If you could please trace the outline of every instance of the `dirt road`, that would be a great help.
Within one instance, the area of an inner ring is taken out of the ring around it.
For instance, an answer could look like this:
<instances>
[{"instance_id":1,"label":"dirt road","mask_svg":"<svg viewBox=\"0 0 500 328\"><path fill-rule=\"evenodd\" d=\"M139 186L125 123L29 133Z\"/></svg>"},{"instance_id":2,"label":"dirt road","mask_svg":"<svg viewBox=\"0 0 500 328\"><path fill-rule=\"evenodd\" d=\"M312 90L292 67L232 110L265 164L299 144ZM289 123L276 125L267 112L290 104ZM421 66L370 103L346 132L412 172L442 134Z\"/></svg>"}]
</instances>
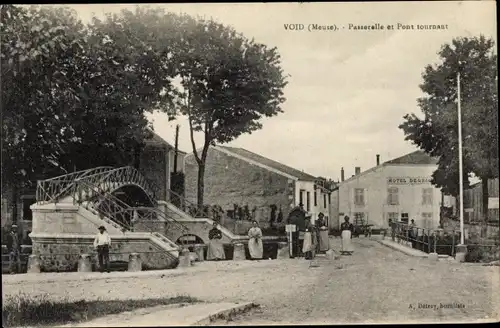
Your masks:
<instances>
[{"instance_id":1,"label":"dirt road","mask_svg":"<svg viewBox=\"0 0 500 328\"><path fill-rule=\"evenodd\" d=\"M3 297L21 292L32 294L48 294L55 299L119 299L165 297L179 295L188 295L208 301L228 302L241 301L255 301L263 306L227 324L235 325L242 324L337 323L439 321L470 321L495 317L492 307L498 308L498 298L493 299L493 290L498 287L498 267L489 267L439 262L432 263L425 259L414 258L389 249L372 240L354 238L355 254L333 261L319 258L315 261L318 267L310 267L310 262L302 259L249 262L202 263L197 265L204 271L192 271L180 276L121 278L113 278L102 280L66 281L47 283L27 282L16 285L4 285ZM334 250L339 248L339 239L331 239Z\"/></svg>"}]
</instances>

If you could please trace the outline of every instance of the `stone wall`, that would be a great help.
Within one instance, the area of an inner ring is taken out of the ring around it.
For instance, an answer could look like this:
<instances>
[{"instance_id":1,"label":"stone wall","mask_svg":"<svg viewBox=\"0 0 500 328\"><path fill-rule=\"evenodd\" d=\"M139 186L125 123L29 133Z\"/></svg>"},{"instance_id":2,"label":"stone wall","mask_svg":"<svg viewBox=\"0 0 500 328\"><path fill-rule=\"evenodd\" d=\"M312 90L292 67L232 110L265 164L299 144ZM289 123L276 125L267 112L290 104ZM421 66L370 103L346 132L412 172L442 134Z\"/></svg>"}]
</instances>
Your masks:
<instances>
[{"instance_id":1,"label":"stone wall","mask_svg":"<svg viewBox=\"0 0 500 328\"><path fill-rule=\"evenodd\" d=\"M59 272L76 271L79 258L81 254L92 254L91 259L93 267L97 267L98 260L96 251L93 246L94 236L76 236L66 238L60 235L59 236L40 238L34 238L33 243L33 254L39 254L41 259L41 268L43 272ZM139 253L143 264L143 270L152 269L164 269L175 268L178 263L178 259L171 255L160 247L146 238L116 237L112 238L112 244L110 250L110 261L128 262L130 253L134 252Z\"/></svg>"},{"instance_id":2,"label":"stone wall","mask_svg":"<svg viewBox=\"0 0 500 328\"><path fill-rule=\"evenodd\" d=\"M277 206L276 216L281 206L284 218L286 218L290 209L289 188L288 178L254 165L211 148L207 155L204 185L204 203L208 205L220 205L224 211L233 210L233 203L242 206L248 205L249 209L256 208L255 218L261 225L265 225L269 222L272 204ZM185 172L186 176L185 189L186 198L196 204L197 194L197 179L198 166L193 155L185 158Z\"/></svg>"}]
</instances>

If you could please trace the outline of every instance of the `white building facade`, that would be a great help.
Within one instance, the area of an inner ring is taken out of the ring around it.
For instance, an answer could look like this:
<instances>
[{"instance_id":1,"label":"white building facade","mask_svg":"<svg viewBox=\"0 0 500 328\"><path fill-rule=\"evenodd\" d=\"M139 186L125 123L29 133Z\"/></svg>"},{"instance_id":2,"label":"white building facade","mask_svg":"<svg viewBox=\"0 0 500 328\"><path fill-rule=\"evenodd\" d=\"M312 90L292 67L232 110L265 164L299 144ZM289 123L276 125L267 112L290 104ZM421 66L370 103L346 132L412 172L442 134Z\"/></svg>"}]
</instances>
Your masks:
<instances>
[{"instance_id":1,"label":"white building facade","mask_svg":"<svg viewBox=\"0 0 500 328\"><path fill-rule=\"evenodd\" d=\"M334 225L338 225L343 222L344 216L349 216L352 223L359 223L371 224L378 228L389 228L389 220L400 222L409 222L413 219L418 227L433 229L439 227L440 209L443 202L445 206L453 206L454 199L450 196L444 196L439 189L431 184L432 173L437 169L437 160L420 151L415 152L382 164L363 172L357 169L357 174L346 180L340 182L335 199L337 203L333 205L334 208L332 212L337 214L337 219Z\"/></svg>"}]
</instances>

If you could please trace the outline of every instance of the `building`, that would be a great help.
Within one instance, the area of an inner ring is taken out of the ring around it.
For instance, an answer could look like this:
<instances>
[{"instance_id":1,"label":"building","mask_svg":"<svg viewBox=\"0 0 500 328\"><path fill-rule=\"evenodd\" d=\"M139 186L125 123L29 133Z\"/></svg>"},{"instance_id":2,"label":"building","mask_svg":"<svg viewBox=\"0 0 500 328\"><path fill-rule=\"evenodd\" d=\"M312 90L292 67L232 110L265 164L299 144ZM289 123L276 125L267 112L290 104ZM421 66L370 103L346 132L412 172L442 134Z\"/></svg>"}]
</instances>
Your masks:
<instances>
[{"instance_id":1,"label":"building","mask_svg":"<svg viewBox=\"0 0 500 328\"><path fill-rule=\"evenodd\" d=\"M159 136L153 133L151 138L145 141L145 146L140 156L139 165L139 170L148 180L154 188L157 199L161 201L170 201L170 196L169 191L171 187L171 174L174 170L175 148ZM1 223L2 229L9 226L16 221L23 239L32 229L32 212L30 208L36 201L36 182L34 182L31 188L27 188L20 191L17 199L13 202L12 191L2 185L2 202ZM183 172L184 168L184 160L185 152L178 151L176 171ZM40 177L41 180L51 178L50 176L47 177Z\"/></svg>"},{"instance_id":2,"label":"building","mask_svg":"<svg viewBox=\"0 0 500 328\"><path fill-rule=\"evenodd\" d=\"M206 162L204 184L204 204L209 205L219 205L226 213L229 218L233 217L233 211L236 206L248 208L251 213L251 217L258 221L261 225L266 226L275 211L275 218L280 211L285 221L291 209L302 203L305 210L311 213L314 221L320 212L329 217L330 193L316 177L241 148L218 146L209 147ZM197 201L198 166L192 153L185 156L185 173L186 177L185 190L186 199L194 203Z\"/></svg>"},{"instance_id":3,"label":"building","mask_svg":"<svg viewBox=\"0 0 500 328\"><path fill-rule=\"evenodd\" d=\"M482 197L483 196L482 183L478 181L478 183L471 185L470 188L464 191L464 222L481 222L483 218ZM498 222L499 218L499 178L488 180L488 221L493 222Z\"/></svg>"},{"instance_id":4,"label":"building","mask_svg":"<svg viewBox=\"0 0 500 328\"><path fill-rule=\"evenodd\" d=\"M453 197L442 195L441 190L431 184L432 173L437 169L437 159L431 157L422 151L417 151L381 164L379 154L376 159L376 166L364 172L358 167L355 168L355 175L345 180L343 167L341 173L341 180L334 196L336 203L332 204L332 215L331 228L338 228L346 215L350 217L352 223L359 224L363 223L372 224L376 227L388 228L388 220L407 222L414 218L417 227L430 228L437 228L439 224L441 205L452 206L454 201Z\"/></svg>"}]
</instances>

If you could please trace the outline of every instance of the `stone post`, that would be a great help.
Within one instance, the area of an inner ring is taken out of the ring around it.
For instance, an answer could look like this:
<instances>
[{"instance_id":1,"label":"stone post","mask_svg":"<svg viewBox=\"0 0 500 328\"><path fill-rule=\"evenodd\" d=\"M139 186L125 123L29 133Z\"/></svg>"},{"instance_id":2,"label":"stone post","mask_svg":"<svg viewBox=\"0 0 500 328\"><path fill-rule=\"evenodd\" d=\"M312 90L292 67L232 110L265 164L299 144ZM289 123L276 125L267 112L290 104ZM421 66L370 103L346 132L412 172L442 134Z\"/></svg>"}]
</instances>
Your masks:
<instances>
[{"instance_id":1,"label":"stone post","mask_svg":"<svg viewBox=\"0 0 500 328\"><path fill-rule=\"evenodd\" d=\"M27 273L40 273L41 271L40 256L35 254L33 254L29 256L27 268Z\"/></svg>"},{"instance_id":2,"label":"stone post","mask_svg":"<svg viewBox=\"0 0 500 328\"><path fill-rule=\"evenodd\" d=\"M132 253L129 255L128 270L130 272L135 272L142 271L142 262L139 254L137 253Z\"/></svg>"},{"instance_id":3,"label":"stone post","mask_svg":"<svg viewBox=\"0 0 500 328\"><path fill-rule=\"evenodd\" d=\"M243 243L238 243L234 244L233 256L233 260L238 261L244 260L246 259L245 252L245 248Z\"/></svg>"},{"instance_id":4,"label":"stone post","mask_svg":"<svg viewBox=\"0 0 500 328\"><path fill-rule=\"evenodd\" d=\"M434 262L439 260L439 257L436 251L437 240L436 233L434 232L432 233L433 241L433 252L431 253L429 253L428 258L431 262ZM429 241L430 243L430 238Z\"/></svg>"},{"instance_id":5,"label":"stone post","mask_svg":"<svg viewBox=\"0 0 500 328\"><path fill-rule=\"evenodd\" d=\"M194 245L194 250L197 255L197 261L202 262L204 261L204 245L196 245L195 247Z\"/></svg>"},{"instance_id":6,"label":"stone post","mask_svg":"<svg viewBox=\"0 0 500 328\"><path fill-rule=\"evenodd\" d=\"M467 245L463 245L461 244L456 246L455 260L458 262L465 262L465 258L467 253Z\"/></svg>"},{"instance_id":7,"label":"stone post","mask_svg":"<svg viewBox=\"0 0 500 328\"><path fill-rule=\"evenodd\" d=\"M277 257L277 259L289 259L290 257L290 252L289 247L287 242L278 242Z\"/></svg>"},{"instance_id":8,"label":"stone post","mask_svg":"<svg viewBox=\"0 0 500 328\"><path fill-rule=\"evenodd\" d=\"M179 263L178 267L190 267L191 265L190 253L188 248L183 248L180 253L179 258Z\"/></svg>"},{"instance_id":9,"label":"stone post","mask_svg":"<svg viewBox=\"0 0 500 328\"><path fill-rule=\"evenodd\" d=\"M89 254L81 254L79 259L78 262L78 272L92 272L91 259L91 258Z\"/></svg>"}]
</instances>

